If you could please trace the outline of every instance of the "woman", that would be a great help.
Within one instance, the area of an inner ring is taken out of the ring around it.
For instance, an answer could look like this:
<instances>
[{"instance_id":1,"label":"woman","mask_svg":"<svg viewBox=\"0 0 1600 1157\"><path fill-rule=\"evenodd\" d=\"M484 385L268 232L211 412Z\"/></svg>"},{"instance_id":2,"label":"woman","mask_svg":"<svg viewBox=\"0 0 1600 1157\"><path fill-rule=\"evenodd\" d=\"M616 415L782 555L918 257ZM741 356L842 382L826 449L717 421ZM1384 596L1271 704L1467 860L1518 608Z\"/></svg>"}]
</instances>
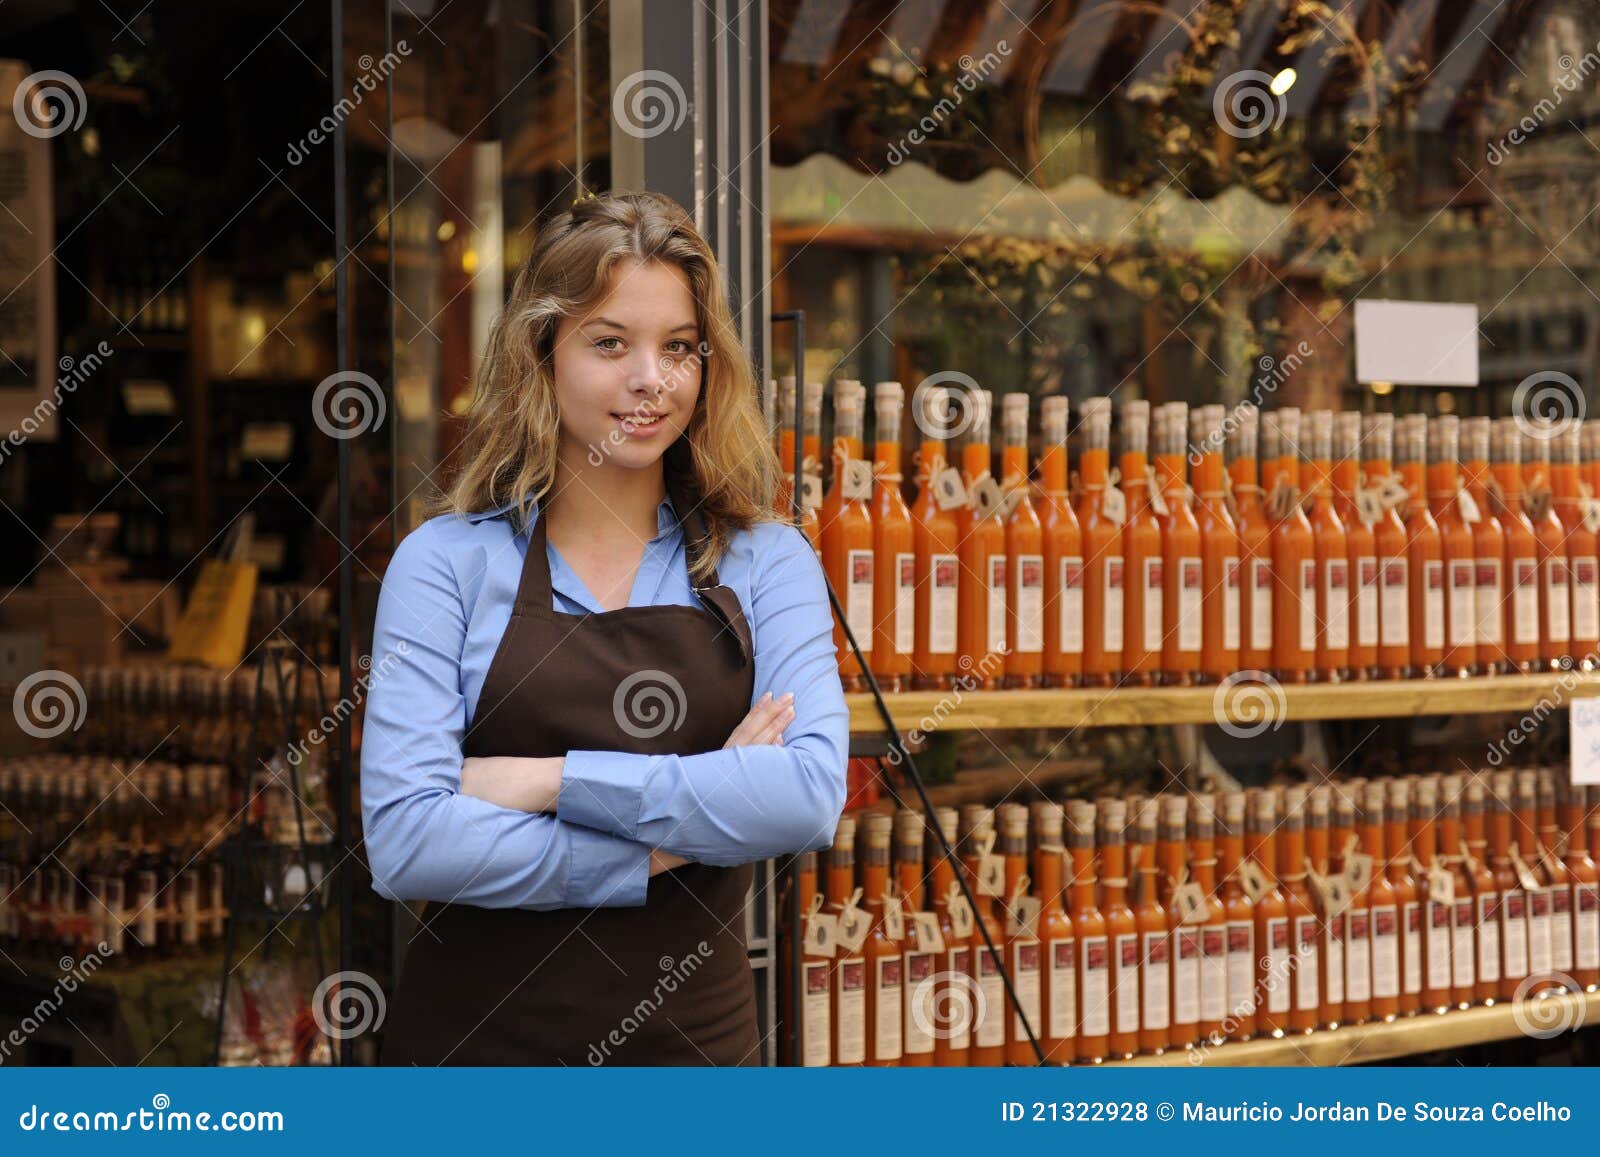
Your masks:
<instances>
[{"instance_id":1,"label":"woman","mask_svg":"<svg viewBox=\"0 0 1600 1157\"><path fill-rule=\"evenodd\" d=\"M361 757L365 844L377 891L387 899L432 901L411 944L385 1032L384 1064L758 1064L760 1053L743 915L755 860L828 846L844 801L848 730L824 577L802 533L769 514L777 466L713 255L680 206L656 194L625 194L582 200L542 229L494 331L478 377L458 474L439 510L396 548L379 600Z\"/></svg>"}]
</instances>

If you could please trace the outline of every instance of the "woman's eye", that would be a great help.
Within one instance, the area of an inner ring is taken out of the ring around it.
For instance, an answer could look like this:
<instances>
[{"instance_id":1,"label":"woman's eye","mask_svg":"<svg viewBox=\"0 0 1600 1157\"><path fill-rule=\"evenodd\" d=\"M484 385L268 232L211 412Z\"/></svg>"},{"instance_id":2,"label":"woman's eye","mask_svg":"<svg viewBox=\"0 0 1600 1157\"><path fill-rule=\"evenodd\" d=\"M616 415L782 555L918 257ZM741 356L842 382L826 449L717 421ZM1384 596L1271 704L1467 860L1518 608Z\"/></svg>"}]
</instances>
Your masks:
<instances>
[{"instance_id":1,"label":"woman's eye","mask_svg":"<svg viewBox=\"0 0 1600 1157\"><path fill-rule=\"evenodd\" d=\"M604 337L594 342L595 346L605 352L617 352L621 347L621 339L614 337ZM606 343L617 343L612 345Z\"/></svg>"},{"instance_id":2,"label":"woman's eye","mask_svg":"<svg viewBox=\"0 0 1600 1157\"><path fill-rule=\"evenodd\" d=\"M687 356L692 350L692 344L686 340L679 339L669 343L668 350L678 356Z\"/></svg>"}]
</instances>

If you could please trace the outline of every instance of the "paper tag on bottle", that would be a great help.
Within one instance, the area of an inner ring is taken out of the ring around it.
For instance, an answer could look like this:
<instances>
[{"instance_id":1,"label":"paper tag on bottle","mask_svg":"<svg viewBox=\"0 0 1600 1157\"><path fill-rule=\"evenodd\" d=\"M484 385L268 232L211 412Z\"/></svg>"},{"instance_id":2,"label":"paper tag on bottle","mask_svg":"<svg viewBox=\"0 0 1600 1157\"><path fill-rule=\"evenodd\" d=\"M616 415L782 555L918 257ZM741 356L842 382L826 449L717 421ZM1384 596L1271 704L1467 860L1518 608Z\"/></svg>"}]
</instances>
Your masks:
<instances>
[{"instance_id":1,"label":"paper tag on bottle","mask_svg":"<svg viewBox=\"0 0 1600 1157\"><path fill-rule=\"evenodd\" d=\"M1463 521L1468 524L1472 524L1482 521L1481 511L1471 493L1464 487L1458 491L1458 505Z\"/></svg>"},{"instance_id":2,"label":"paper tag on bottle","mask_svg":"<svg viewBox=\"0 0 1600 1157\"><path fill-rule=\"evenodd\" d=\"M1402 478L1395 474L1387 474L1382 477L1378 487L1378 499L1384 511L1395 509L1409 500L1409 490Z\"/></svg>"},{"instance_id":3,"label":"paper tag on bottle","mask_svg":"<svg viewBox=\"0 0 1600 1157\"><path fill-rule=\"evenodd\" d=\"M802 476L802 504L804 509L819 509L823 499L823 490L821 477L819 473L806 472Z\"/></svg>"},{"instance_id":4,"label":"paper tag on bottle","mask_svg":"<svg viewBox=\"0 0 1600 1157\"><path fill-rule=\"evenodd\" d=\"M1361 893L1369 887L1372 879L1374 859L1371 855L1363 853L1354 853L1347 855L1343 874L1346 884L1352 895Z\"/></svg>"},{"instance_id":5,"label":"paper tag on bottle","mask_svg":"<svg viewBox=\"0 0 1600 1157\"><path fill-rule=\"evenodd\" d=\"M890 938L896 940L904 940L905 932L904 911L901 899L897 896L887 896L884 901L884 922L885 934Z\"/></svg>"},{"instance_id":6,"label":"paper tag on bottle","mask_svg":"<svg viewBox=\"0 0 1600 1157\"><path fill-rule=\"evenodd\" d=\"M845 461L841 482L842 496L847 500L870 500L873 495L873 487L874 473L872 464L864 458L852 458Z\"/></svg>"},{"instance_id":7,"label":"paper tag on bottle","mask_svg":"<svg viewBox=\"0 0 1600 1157\"><path fill-rule=\"evenodd\" d=\"M1600 533L1600 499L1584 498L1581 502L1584 525L1586 529L1593 533Z\"/></svg>"},{"instance_id":8,"label":"paper tag on bottle","mask_svg":"<svg viewBox=\"0 0 1600 1157\"><path fill-rule=\"evenodd\" d=\"M968 500L965 487L959 471L953 467L946 467L938 472L931 481L936 504L940 510L947 511L967 506Z\"/></svg>"},{"instance_id":9,"label":"paper tag on bottle","mask_svg":"<svg viewBox=\"0 0 1600 1157\"><path fill-rule=\"evenodd\" d=\"M917 912L912 914L913 930L916 951L924 952L943 953L946 948L936 913L928 912Z\"/></svg>"},{"instance_id":10,"label":"paper tag on bottle","mask_svg":"<svg viewBox=\"0 0 1600 1157\"><path fill-rule=\"evenodd\" d=\"M832 914L817 913L808 917L805 928L804 943L804 950L807 954L828 957L834 956L838 939L837 930L837 917Z\"/></svg>"},{"instance_id":11,"label":"paper tag on bottle","mask_svg":"<svg viewBox=\"0 0 1600 1157\"><path fill-rule=\"evenodd\" d=\"M1119 526L1126 522L1126 498L1123 492L1115 486L1108 485L1103 493L1102 504L1102 512L1109 521Z\"/></svg>"},{"instance_id":12,"label":"paper tag on bottle","mask_svg":"<svg viewBox=\"0 0 1600 1157\"><path fill-rule=\"evenodd\" d=\"M1251 859L1241 863L1239 870L1240 881L1246 893L1253 902L1257 902L1272 888L1272 884L1262 868Z\"/></svg>"},{"instance_id":13,"label":"paper tag on bottle","mask_svg":"<svg viewBox=\"0 0 1600 1157\"><path fill-rule=\"evenodd\" d=\"M1534 523L1542 522L1549 512L1551 500L1551 491L1542 487L1528 490L1524 495L1524 509Z\"/></svg>"},{"instance_id":14,"label":"paper tag on bottle","mask_svg":"<svg viewBox=\"0 0 1600 1157\"><path fill-rule=\"evenodd\" d=\"M970 488L970 498L975 520L981 521L996 513L1001 508L1003 496L999 486L992 476L986 474L975 481Z\"/></svg>"},{"instance_id":15,"label":"paper tag on bottle","mask_svg":"<svg viewBox=\"0 0 1600 1157\"><path fill-rule=\"evenodd\" d=\"M865 941L870 931L871 923L869 915L862 909L847 906L838 916L838 945L847 955L857 951Z\"/></svg>"},{"instance_id":16,"label":"paper tag on bottle","mask_svg":"<svg viewBox=\"0 0 1600 1157\"><path fill-rule=\"evenodd\" d=\"M1036 897L1026 895L1017 898L1009 910L1005 933L1009 937L1033 937L1037 935L1038 920L1042 906L1041 901Z\"/></svg>"},{"instance_id":17,"label":"paper tag on bottle","mask_svg":"<svg viewBox=\"0 0 1600 1157\"><path fill-rule=\"evenodd\" d=\"M1359 520L1365 525L1370 527L1378 521L1385 509L1379 495L1379 491L1369 488L1361 488L1355 492L1355 502Z\"/></svg>"},{"instance_id":18,"label":"paper tag on bottle","mask_svg":"<svg viewBox=\"0 0 1600 1157\"><path fill-rule=\"evenodd\" d=\"M1451 873L1445 868L1435 865L1428 870L1428 900L1443 904L1453 903L1455 898L1454 887L1454 879Z\"/></svg>"},{"instance_id":19,"label":"paper tag on bottle","mask_svg":"<svg viewBox=\"0 0 1600 1157\"><path fill-rule=\"evenodd\" d=\"M1265 502L1265 508L1269 516L1275 520L1281 520L1287 517L1293 509L1295 502L1294 488L1281 476L1276 481Z\"/></svg>"},{"instance_id":20,"label":"paper tag on bottle","mask_svg":"<svg viewBox=\"0 0 1600 1157\"><path fill-rule=\"evenodd\" d=\"M995 897L1002 896L1004 891L1005 874L1003 857L992 854L985 854L980 861L977 891L979 895Z\"/></svg>"},{"instance_id":21,"label":"paper tag on bottle","mask_svg":"<svg viewBox=\"0 0 1600 1157\"><path fill-rule=\"evenodd\" d=\"M1160 516L1166 516L1171 512L1158 481L1153 467L1147 467L1146 475L1151 507L1154 513Z\"/></svg>"},{"instance_id":22,"label":"paper tag on bottle","mask_svg":"<svg viewBox=\"0 0 1600 1157\"><path fill-rule=\"evenodd\" d=\"M1205 902L1205 893L1198 883L1190 881L1175 889L1173 893L1173 901L1180 911L1180 923L1186 925L1203 923L1209 913L1208 907Z\"/></svg>"},{"instance_id":23,"label":"paper tag on bottle","mask_svg":"<svg viewBox=\"0 0 1600 1157\"><path fill-rule=\"evenodd\" d=\"M1343 874L1333 874L1321 878L1318 890L1324 915L1330 918L1337 917L1348 907L1351 897L1347 881Z\"/></svg>"},{"instance_id":24,"label":"paper tag on bottle","mask_svg":"<svg viewBox=\"0 0 1600 1157\"><path fill-rule=\"evenodd\" d=\"M970 937L974 929L974 915L964 896L954 895L949 900L947 906L952 928L952 933L958 940Z\"/></svg>"},{"instance_id":25,"label":"paper tag on bottle","mask_svg":"<svg viewBox=\"0 0 1600 1157\"><path fill-rule=\"evenodd\" d=\"M1517 850L1512 848L1512 857L1515 873L1522 887L1529 892L1540 891L1541 885L1529 866L1522 858Z\"/></svg>"}]
</instances>

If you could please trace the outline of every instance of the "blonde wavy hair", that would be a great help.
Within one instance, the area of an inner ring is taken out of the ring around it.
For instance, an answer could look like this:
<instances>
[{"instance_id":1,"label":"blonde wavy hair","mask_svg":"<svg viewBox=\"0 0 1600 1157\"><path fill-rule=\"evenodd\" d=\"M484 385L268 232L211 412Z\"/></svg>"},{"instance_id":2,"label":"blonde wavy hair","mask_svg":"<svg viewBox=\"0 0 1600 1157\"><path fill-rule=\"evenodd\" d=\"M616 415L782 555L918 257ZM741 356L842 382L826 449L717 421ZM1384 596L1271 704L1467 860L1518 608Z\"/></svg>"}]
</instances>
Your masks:
<instances>
[{"instance_id":1,"label":"blonde wavy hair","mask_svg":"<svg viewBox=\"0 0 1600 1157\"><path fill-rule=\"evenodd\" d=\"M734 531L779 518L773 510L774 488L780 469L757 398L754 373L731 318L723 275L710 248L680 204L658 193L635 192L598 195L579 201L541 226L525 265L517 273L509 301L494 324L476 379L459 452L463 463L446 491L434 499L430 513L469 514L516 501L516 526L526 530L533 500L542 500L554 483L559 433L559 415L553 377L555 337L562 320L580 314L605 296L613 271L624 262L665 262L681 268L690 283L700 329L701 390L685 432L666 452L662 467L687 482L709 532L691 575L699 582L723 556Z\"/></svg>"}]
</instances>

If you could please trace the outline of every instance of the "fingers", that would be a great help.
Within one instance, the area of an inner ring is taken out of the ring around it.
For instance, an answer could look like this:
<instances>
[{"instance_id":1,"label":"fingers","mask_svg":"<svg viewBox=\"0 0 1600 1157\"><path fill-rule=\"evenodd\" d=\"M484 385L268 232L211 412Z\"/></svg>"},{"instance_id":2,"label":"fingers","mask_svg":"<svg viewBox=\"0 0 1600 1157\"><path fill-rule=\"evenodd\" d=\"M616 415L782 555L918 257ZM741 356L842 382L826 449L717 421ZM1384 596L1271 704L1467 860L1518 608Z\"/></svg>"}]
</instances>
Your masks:
<instances>
[{"instance_id":1,"label":"fingers","mask_svg":"<svg viewBox=\"0 0 1600 1157\"><path fill-rule=\"evenodd\" d=\"M729 747L781 743L782 732L794 719L793 696L790 692L776 698L767 692L753 707L732 733L724 746Z\"/></svg>"}]
</instances>

